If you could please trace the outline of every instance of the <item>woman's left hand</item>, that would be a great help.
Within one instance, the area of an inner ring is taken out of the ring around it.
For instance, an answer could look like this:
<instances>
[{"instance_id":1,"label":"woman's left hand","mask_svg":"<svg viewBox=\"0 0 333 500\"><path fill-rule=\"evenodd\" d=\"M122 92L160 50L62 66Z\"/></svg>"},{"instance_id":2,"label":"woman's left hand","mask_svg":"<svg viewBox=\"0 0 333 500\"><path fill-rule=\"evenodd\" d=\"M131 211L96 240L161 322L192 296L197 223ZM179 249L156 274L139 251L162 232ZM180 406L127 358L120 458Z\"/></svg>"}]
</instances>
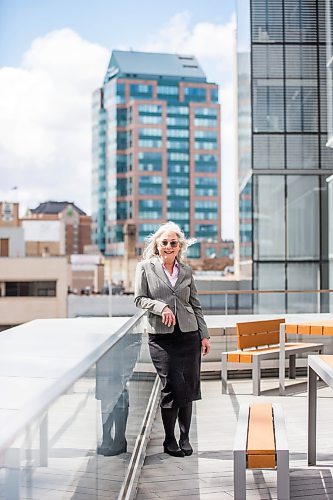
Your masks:
<instances>
[{"instance_id":1,"label":"woman's left hand","mask_svg":"<svg viewBox=\"0 0 333 500\"><path fill-rule=\"evenodd\" d=\"M203 356L207 355L210 352L211 346L209 339L205 338L204 337L201 341L202 351Z\"/></svg>"}]
</instances>

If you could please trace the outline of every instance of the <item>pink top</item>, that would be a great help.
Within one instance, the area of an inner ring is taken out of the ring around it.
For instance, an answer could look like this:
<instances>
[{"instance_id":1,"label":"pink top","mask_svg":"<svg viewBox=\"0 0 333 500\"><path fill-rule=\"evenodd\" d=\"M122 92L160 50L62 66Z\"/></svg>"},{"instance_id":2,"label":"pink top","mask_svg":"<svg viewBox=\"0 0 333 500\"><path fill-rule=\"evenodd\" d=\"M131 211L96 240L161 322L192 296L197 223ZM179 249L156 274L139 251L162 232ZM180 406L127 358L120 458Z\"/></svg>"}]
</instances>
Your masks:
<instances>
[{"instance_id":1,"label":"pink top","mask_svg":"<svg viewBox=\"0 0 333 500\"><path fill-rule=\"evenodd\" d=\"M172 286L174 287L177 281L179 274L179 264L176 260L173 267L172 275L169 272L162 261L162 266L164 271Z\"/></svg>"}]
</instances>

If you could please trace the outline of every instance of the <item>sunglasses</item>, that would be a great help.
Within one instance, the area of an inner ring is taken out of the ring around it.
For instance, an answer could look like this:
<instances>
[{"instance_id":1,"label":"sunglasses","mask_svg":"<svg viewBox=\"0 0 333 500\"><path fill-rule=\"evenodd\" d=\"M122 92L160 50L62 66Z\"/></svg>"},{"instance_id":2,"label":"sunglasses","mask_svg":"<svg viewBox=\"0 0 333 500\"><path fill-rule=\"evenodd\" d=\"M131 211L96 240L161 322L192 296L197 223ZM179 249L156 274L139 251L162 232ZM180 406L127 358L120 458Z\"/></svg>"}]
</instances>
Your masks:
<instances>
[{"instance_id":1,"label":"sunglasses","mask_svg":"<svg viewBox=\"0 0 333 500\"><path fill-rule=\"evenodd\" d=\"M160 240L160 245L164 247L167 247L169 243L172 248L176 248L178 246L179 242L180 241L174 240L169 241L167 240L162 240L161 242Z\"/></svg>"}]
</instances>

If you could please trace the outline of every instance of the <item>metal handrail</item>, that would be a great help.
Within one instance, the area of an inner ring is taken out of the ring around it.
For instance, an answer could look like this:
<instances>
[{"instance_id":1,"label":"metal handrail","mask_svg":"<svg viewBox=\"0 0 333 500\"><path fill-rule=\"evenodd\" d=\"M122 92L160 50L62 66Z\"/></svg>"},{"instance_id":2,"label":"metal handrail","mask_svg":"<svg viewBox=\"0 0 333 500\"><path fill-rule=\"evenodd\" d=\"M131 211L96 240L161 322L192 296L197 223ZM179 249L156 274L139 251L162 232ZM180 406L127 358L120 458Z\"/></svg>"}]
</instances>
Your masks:
<instances>
[{"instance_id":1,"label":"metal handrail","mask_svg":"<svg viewBox=\"0 0 333 500\"><path fill-rule=\"evenodd\" d=\"M238 295L247 294L251 295L266 294L270 294L281 293L285 294L300 293L328 293L333 292L333 290L329 289L325 290L321 290L315 289L317 290L214 290L208 291L198 290L198 295Z\"/></svg>"}]
</instances>

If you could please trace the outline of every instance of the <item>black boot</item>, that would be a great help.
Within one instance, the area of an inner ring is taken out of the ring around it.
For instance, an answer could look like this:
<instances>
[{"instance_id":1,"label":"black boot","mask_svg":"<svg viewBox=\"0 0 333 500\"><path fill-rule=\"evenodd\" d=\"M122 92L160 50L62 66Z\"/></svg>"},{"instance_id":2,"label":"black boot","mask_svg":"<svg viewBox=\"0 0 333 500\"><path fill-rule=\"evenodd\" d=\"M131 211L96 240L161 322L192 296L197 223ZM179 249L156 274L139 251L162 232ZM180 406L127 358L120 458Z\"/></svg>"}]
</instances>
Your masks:
<instances>
[{"instance_id":1,"label":"black boot","mask_svg":"<svg viewBox=\"0 0 333 500\"><path fill-rule=\"evenodd\" d=\"M113 424L113 415L111 412L108 417L106 421L103 425L103 434L102 441L101 445L97 447L97 454L104 455L107 453L108 449L112 447L113 441L112 437L111 436L111 432Z\"/></svg>"},{"instance_id":2,"label":"black boot","mask_svg":"<svg viewBox=\"0 0 333 500\"><path fill-rule=\"evenodd\" d=\"M163 444L164 448L164 452L172 456L179 457L184 457L184 453L179 447L175 437L174 430L178 412L178 408L161 408L162 420L165 432L165 439Z\"/></svg>"},{"instance_id":3,"label":"black boot","mask_svg":"<svg viewBox=\"0 0 333 500\"><path fill-rule=\"evenodd\" d=\"M178 415L178 420L180 431L180 436L179 445L181 449L184 453L184 455L189 456L193 453L193 449L189 441L189 434L191 422L192 412L192 401L185 406L179 408Z\"/></svg>"},{"instance_id":4,"label":"black boot","mask_svg":"<svg viewBox=\"0 0 333 500\"><path fill-rule=\"evenodd\" d=\"M128 452L127 451L127 441L125 435L128 416L129 410L128 406L124 408L119 408L115 407L112 413L114 422L114 436L112 445L104 452L105 456L113 456Z\"/></svg>"}]
</instances>

